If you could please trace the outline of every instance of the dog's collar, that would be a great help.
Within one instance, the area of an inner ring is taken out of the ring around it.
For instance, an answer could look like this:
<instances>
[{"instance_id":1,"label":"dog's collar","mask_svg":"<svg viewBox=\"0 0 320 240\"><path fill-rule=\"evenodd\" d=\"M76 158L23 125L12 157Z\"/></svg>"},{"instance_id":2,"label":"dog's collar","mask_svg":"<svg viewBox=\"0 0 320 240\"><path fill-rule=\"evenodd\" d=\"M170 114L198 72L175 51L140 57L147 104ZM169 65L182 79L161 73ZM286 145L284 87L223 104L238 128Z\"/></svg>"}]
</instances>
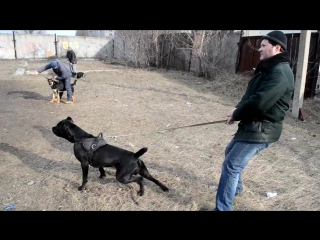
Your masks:
<instances>
[{"instance_id":1,"label":"dog's collar","mask_svg":"<svg viewBox=\"0 0 320 240\"><path fill-rule=\"evenodd\" d=\"M73 136L72 138L72 136L68 134L68 133L67 131L67 135L71 142L75 143L76 141L75 140Z\"/></svg>"}]
</instances>

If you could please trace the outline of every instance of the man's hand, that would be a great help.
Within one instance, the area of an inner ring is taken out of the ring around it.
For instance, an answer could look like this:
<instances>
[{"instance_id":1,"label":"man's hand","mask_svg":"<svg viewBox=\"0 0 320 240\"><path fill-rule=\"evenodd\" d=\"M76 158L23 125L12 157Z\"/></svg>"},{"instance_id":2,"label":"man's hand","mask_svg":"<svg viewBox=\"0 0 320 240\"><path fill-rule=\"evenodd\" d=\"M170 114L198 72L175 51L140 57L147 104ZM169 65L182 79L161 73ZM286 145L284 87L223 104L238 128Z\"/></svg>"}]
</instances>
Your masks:
<instances>
[{"instance_id":1,"label":"man's hand","mask_svg":"<svg viewBox=\"0 0 320 240\"><path fill-rule=\"evenodd\" d=\"M237 109L235 107L234 109L230 111L227 115L226 119L226 123L227 125L231 125L234 124L233 116L233 112Z\"/></svg>"},{"instance_id":2,"label":"man's hand","mask_svg":"<svg viewBox=\"0 0 320 240\"><path fill-rule=\"evenodd\" d=\"M36 72L31 73L31 75L38 75L39 74L38 71L34 71Z\"/></svg>"}]
</instances>

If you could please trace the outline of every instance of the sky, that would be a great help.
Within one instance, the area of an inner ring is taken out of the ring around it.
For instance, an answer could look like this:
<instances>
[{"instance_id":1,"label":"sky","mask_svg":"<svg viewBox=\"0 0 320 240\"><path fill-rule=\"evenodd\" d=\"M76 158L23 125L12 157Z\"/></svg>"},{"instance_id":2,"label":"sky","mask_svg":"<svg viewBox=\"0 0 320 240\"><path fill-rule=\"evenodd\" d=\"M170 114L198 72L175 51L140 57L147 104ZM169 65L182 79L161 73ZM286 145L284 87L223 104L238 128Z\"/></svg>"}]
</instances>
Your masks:
<instances>
[{"instance_id":1,"label":"sky","mask_svg":"<svg viewBox=\"0 0 320 240\"><path fill-rule=\"evenodd\" d=\"M76 30L46 30L47 32L47 34L56 34L62 36L75 36ZM0 30L0 33L12 33L13 30Z\"/></svg>"}]
</instances>

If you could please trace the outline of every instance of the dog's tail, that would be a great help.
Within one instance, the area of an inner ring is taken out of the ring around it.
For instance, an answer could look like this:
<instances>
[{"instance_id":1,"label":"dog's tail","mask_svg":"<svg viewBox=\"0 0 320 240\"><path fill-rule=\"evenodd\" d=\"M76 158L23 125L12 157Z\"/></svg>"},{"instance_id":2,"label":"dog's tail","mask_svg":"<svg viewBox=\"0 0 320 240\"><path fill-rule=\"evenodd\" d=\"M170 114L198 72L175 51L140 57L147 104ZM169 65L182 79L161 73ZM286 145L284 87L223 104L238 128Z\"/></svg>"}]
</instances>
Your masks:
<instances>
[{"instance_id":1,"label":"dog's tail","mask_svg":"<svg viewBox=\"0 0 320 240\"><path fill-rule=\"evenodd\" d=\"M75 81L70 85L75 86L76 84L77 80L73 80Z\"/></svg>"},{"instance_id":2,"label":"dog's tail","mask_svg":"<svg viewBox=\"0 0 320 240\"><path fill-rule=\"evenodd\" d=\"M147 152L148 148L143 148L138 151L139 152L134 153L134 158L137 159L143 155L143 154Z\"/></svg>"}]
</instances>

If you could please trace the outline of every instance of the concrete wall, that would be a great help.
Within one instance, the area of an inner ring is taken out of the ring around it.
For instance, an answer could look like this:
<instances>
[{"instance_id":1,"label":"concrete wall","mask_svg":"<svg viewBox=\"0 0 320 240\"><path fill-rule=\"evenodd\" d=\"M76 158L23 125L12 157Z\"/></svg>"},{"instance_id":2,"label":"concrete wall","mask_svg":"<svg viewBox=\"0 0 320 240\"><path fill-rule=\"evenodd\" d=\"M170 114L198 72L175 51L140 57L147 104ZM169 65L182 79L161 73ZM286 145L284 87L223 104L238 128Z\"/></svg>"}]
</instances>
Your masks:
<instances>
[{"instance_id":1,"label":"concrete wall","mask_svg":"<svg viewBox=\"0 0 320 240\"><path fill-rule=\"evenodd\" d=\"M12 37L12 34L0 34L0 59L15 59L14 49L14 45Z\"/></svg>"},{"instance_id":2,"label":"concrete wall","mask_svg":"<svg viewBox=\"0 0 320 240\"><path fill-rule=\"evenodd\" d=\"M16 34L15 36L16 42L17 59L41 58L45 58L56 55L55 54L54 36L50 35L42 35L22 34ZM12 38L11 36L11 40L12 42ZM14 51L13 48L12 51Z\"/></svg>"},{"instance_id":3,"label":"concrete wall","mask_svg":"<svg viewBox=\"0 0 320 240\"><path fill-rule=\"evenodd\" d=\"M88 37L80 36L72 37L62 36L58 36L57 39L58 43L58 47L57 51L58 53L58 57L65 57L67 50L68 46L71 46L79 58L105 58L106 56L110 58L113 57L113 38Z\"/></svg>"},{"instance_id":4,"label":"concrete wall","mask_svg":"<svg viewBox=\"0 0 320 240\"><path fill-rule=\"evenodd\" d=\"M65 57L68 46L71 46L74 50L78 58L98 58L113 57L113 39L106 37L102 38L98 37L68 36L57 36L57 53L58 57ZM56 52L55 43L55 35L43 35L39 34L35 35L31 34L15 34L17 59L42 58L55 57ZM14 43L12 34L0 34L0 59L15 59Z\"/></svg>"}]
</instances>

